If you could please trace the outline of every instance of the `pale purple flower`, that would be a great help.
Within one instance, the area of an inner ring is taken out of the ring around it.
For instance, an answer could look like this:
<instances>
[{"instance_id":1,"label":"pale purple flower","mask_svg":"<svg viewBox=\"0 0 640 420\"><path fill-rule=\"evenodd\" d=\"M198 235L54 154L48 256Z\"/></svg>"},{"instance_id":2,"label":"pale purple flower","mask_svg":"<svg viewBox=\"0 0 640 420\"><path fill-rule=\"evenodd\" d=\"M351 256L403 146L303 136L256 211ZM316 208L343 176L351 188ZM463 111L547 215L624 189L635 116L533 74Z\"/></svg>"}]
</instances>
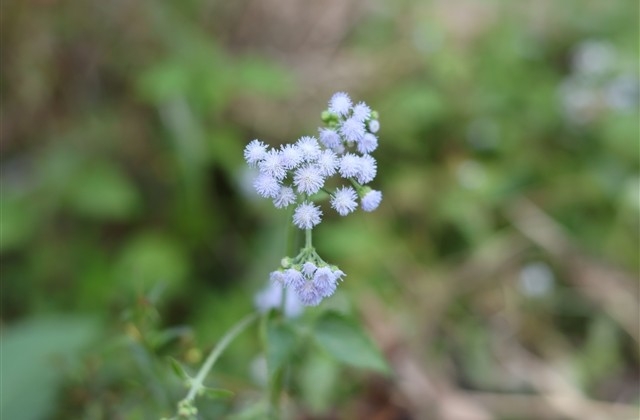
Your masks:
<instances>
[{"instance_id":1,"label":"pale purple flower","mask_svg":"<svg viewBox=\"0 0 640 420\"><path fill-rule=\"evenodd\" d=\"M297 141L296 145L302 155L302 159L307 162L312 162L316 160L321 151L320 147L316 138L309 136L303 136Z\"/></svg>"},{"instance_id":2,"label":"pale purple flower","mask_svg":"<svg viewBox=\"0 0 640 420\"><path fill-rule=\"evenodd\" d=\"M305 280L303 283L297 283L294 289L299 299L304 305L311 306L317 306L322 300L322 296L318 291L314 282Z\"/></svg>"},{"instance_id":3,"label":"pale purple flower","mask_svg":"<svg viewBox=\"0 0 640 420\"><path fill-rule=\"evenodd\" d=\"M284 284L284 275L282 271L278 270L271 272L269 276L270 282Z\"/></svg>"},{"instance_id":4,"label":"pale purple flower","mask_svg":"<svg viewBox=\"0 0 640 420\"><path fill-rule=\"evenodd\" d=\"M369 131L372 133L377 133L380 127L379 121L377 120L370 120L368 124Z\"/></svg>"},{"instance_id":5,"label":"pale purple flower","mask_svg":"<svg viewBox=\"0 0 640 420\"><path fill-rule=\"evenodd\" d=\"M340 133L347 141L352 142L356 142L360 140L365 133L365 127L363 122L359 121L353 117L351 117L344 121L340 127Z\"/></svg>"},{"instance_id":6,"label":"pale purple flower","mask_svg":"<svg viewBox=\"0 0 640 420\"><path fill-rule=\"evenodd\" d=\"M324 184L324 179L318 166L314 164L310 164L301 167L296 170L294 175L293 182L297 188L298 192L310 195L314 194L320 190Z\"/></svg>"},{"instance_id":7,"label":"pale purple flower","mask_svg":"<svg viewBox=\"0 0 640 420\"><path fill-rule=\"evenodd\" d=\"M279 192L281 187L279 181L270 175L264 173L260 173L255 179L253 185L257 193L261 196L265 198L273 198L277 196Z\"/></svg>"},{"instance_id":8,"label":"pale purple flower","mask_svg":"<svg viewBox=\"0 0 640 420\"><path fill-rule=\"evenodd\" d=\"M283 283L285 287L292 287L294 288L306 281L303 276L301 272L295 269L291 268L283 271Z\"/></svg>"},{"instance_id":9,"label":"pale purple flower","mask_svg":"<svg viewBox=\"0 0 640 420\"><path fill-rule=\"evenodd\" d=\"M246 146L244 150L244 156L245 160L250 166L255 167L259 161L265 158L267 151L266 145L259 140L255 139Z\"/></svg>"},{"instance_id":10,"label":"pale purple flower","mask_svg":"<svg viewBox=\"0 0 640 420\"><path fill-rule=\"evenodd\" d=\"M378 145L378 141L377 137L373 134L369 133L365 133L362 138L358 141L357 146L358 151L363 154L367 154L372 152L376 149Z\"/></svg>"},{"instance_id":11,"label":"pale purple flower","mask_svg":"<svg viewBox=\"0 0 640 420\"><path fill-rule=\"evenodd\" d=\"M372 181L375 177L377 172L377 166L376 161L371 155L365 154L359 157L358 172L355 176L357 181L361 184L365 184Z\"/></svg>"},{"instance_id":12,"label":"pale purple flower","mask_svg":"<svg viewBox=\"0 0 640 420\"><path fill-rule=\"evenodd\" d=\"M286 175L287 172L285 167L283 166L281 156L279 151L275 150L269 150L262 161L260 161L258 165L261 172L270 176L278 180L282 180Z\"/></svg>"},{"instance_id":13,"label":"pale purple flower","mask_svg":"<svg viewBox=\"0 0 640 420\"><path fill-rule=\"evenodd\" d=\"M337 287L336 279L333 271L328 267L322 267L317 269L314 275L313 280L314 285L317 292L321 297L327 297L332 295L335 291Z\"/></svg>"},{"instance_id":14,"label":"pale purple flower","mask_svg":"<svg viewBox=\"0 0 640 420\"><path fill-rule=\"evenodd\" d=\"M328 148L332 149L340 145L342 141L338 133L334 130L326 128L321 128L319 132L319 138L321 143Z\"/></svg>"},{"instance_id":15,"label":"pale purple flower","mask_svg":"<svg viewBox=\"0 0 640 420\"><path fill-rule=\"evenodd\" d=\"M287 317L293 318L298 316L304 311L304 306L293 289L285 289L281 282L270 282L268 286L255 295L254 299L254 303L259 312L264 313L271 309L281 307L283 297L285 298L284 315Z\"/></svg>"},{"instance_id":16,"label":"pale purple flower","mask_svg":"<svg viewBox=\"0 0 640 420\"><path fill-rule=\"evenodd\" d=\"M276 208L285 208L296 201L296 195L292 188L286 186L282 186L273 201Z\"/></svg>"},{"instance_id":17,"label":"pale purple flower","mask_svg":"<svg viewBox=\"0 0 640 420\"><path fill-rule=\"evenodd\" d=\"M318 267L312 262L308 261L304 263L302 267L302 271L305 276L309 278L313 277L313 275Z\"/></svg>"},{"instance_id":18,"label":"pale purple flower","mask_svg":"<svg viewBox=\"0 0 640 420\"><path fill-rule=\"evenodd\" d=\"M340 116L344 116L348 114L351 108L352 103L350 97L346 93L342 92L336 92L332 97L329 102L329 111Z\"/></svg>"},{"instance_id":19,"label":"pale purple flower","mask_svg":"<svg viewBox=\"0 0 640 420\"><path fill-rule=\"evenodd\" d=\"M327 177L331 176L335 174L338 163L338 159L335 153L331 150L323 150L318 157L316 164L319 170L321 175Z\"/></svg>"},{"instance_id":20,"label":"pale purple flower","mask_svg":"<svg viewBox=\"0 0 640 420\"><path fill-rule=\"evenodd\" d=\"M281 163L285 169L292 169L298 166L302 162L303 158L302 153L296 145L288 144L283 146L282 146L280 151Z\"/></svg>"},{"instance_id":21,"label":"pale purple flower","mask_svg":"<svg viewBox=\"0 0 640 420\"><path fill-rule=\"evenodd\" d=\"M312 229L315 225L319 224L321 220L322 212L319 207L312 204L308 202L304 202L296 208L293 217L293 221L296 226L301 229Z\"/></svg>"},{"instance_id":22,"label":"pale purple flower","mask_svg":"<svg viewBox=\"0 0 640 420\"><path fill-rule=\"evenodd\" d=\"M331 205L341 216L345 216L355 210L357 206L357 201L356 203L357 196L356 191L351 187L342 187L337 189L331 199Z\"/></svg>"},{"instance_id":23,"label":"pale purple flower","mask_svg":"<svg viewBox=\"0 0 640 420\"><path fill-rule=\"evenodd\" d=\"M352 117L358 121L363 122L367 120L370 116L371 112L371 110L364 102L360 102L353 107L353 112Z\"/></svg>"},{"instance_id":24,"label":"pale purple flower","mask_svg":"<svg viewBox=\"0 0 640 420\"><path fill-rule=\"evenodd\" d=\"M371 190L367 192L361 200L361 205L364 211L370 212L376 209L379 205L382 199L382 195L380 191L375 190Z\"/></svg>"},{"instance_id":25,"label":"pale purple flower","mask_svg":"<svg viewBox=\"0 0 640 420\"><path fill-rule=\"evenodd\" d=\"M359 156L352 153L346 153L340 158L339 169L338 167L339 172L342 177L347 178L355 177L360 171L360 161Z\"/></svg>"},{"instance_id":26,"label":"pale purple flower","mask_svg":"<svg viewBox=\"0 0 640 420\"><path fill-rule=\"evenodd\" d=\"M333 269L333 274L337 283L337 281L341 281L343 280L341 277L345 276L345 273L341 270L337 268L334 271Z\"/></svg>"}]
</instances>

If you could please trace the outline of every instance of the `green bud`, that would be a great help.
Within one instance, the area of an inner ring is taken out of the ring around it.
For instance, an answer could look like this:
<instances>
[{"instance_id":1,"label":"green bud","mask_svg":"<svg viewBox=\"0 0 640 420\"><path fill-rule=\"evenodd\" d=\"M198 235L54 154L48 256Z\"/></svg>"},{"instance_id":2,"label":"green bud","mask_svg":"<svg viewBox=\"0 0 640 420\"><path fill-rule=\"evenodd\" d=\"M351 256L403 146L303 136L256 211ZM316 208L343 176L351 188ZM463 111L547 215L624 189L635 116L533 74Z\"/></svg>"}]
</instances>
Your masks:
<instances>
[{"instance_id":1,"label":"green bud","mask_svg":"<svg viewBox=\"0 0 640 420\"><path fill-rule=\"evenodd\" d=\"M289 257L285 257L281 259L281 267L285 269L286 269L290 268L292 263L292 259Z\"/></svg>"},{"instance_id":2,"label":"green bud","mask_svg":"<svg viewBox=\"0 0 640 420\"><path fill-rule=\"evenodd\" d=\"M379 115L377 111L373 110L371 113L371 119L377 120L379 119Z\"/></svg>"}]
</instances>

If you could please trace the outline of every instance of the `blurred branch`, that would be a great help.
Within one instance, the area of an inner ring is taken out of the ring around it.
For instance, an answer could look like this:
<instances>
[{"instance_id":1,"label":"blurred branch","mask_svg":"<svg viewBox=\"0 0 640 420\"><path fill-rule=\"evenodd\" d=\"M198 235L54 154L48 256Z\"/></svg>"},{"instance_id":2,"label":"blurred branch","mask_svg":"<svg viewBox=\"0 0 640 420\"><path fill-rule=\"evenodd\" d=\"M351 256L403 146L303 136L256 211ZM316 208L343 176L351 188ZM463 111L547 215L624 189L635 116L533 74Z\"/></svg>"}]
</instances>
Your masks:
<instances>
[{"instance_id":1,"label":"blurred branch","mask_svg":"<svg viewBox=\"0 0 640 420\"><path fill-rule=\"evenodd\" d=\"M569 279L578 290L603 310L623 328L636 342L640 342L640 318L639 313L640 303L638 297L639 293L636 281L628 274L618 269L613 268L584 255L571 241L564 228L543 211L528 200L521 199L510 207L507 212L507 216L515 227L527 238L545 250L554 258L562 262L569 270Z\"/></svg>"}]
</instances>

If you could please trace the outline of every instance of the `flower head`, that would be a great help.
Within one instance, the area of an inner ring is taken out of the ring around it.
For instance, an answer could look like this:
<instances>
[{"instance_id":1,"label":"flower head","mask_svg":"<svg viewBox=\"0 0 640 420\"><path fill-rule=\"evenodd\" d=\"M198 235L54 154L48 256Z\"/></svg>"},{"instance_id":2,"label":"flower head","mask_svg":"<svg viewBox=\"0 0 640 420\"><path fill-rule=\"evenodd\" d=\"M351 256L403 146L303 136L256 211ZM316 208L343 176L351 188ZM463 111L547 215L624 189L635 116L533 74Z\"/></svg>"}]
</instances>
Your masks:
<instances>
[{"instance_id":1,"label":"flower head","mask_svg":"<svg viewBox=\"0 0 640 420\"><path fill-rule=\"evenodd\" d=\"M302 162L303 158L302 153L296 145L288 144L281 147L280 153L281 163L285 169L289 170L294 168L298 166Z\"/></svg>"},{"instance_id":2,"label":"flower head","mask_svg":"<svg viewBox=\"0 0 640 420\"><path fill-rule=\"evenodd\" d=\"M370 212L376 209L379 205L382 199L382 195L380 191L375 190L371 190L362 197L361 201L361 205L364 211Z\"/></svg>"},{"instance_id":3,"label":"flower head","mask_svg":"<svg viewBox=\"0 0 640 420\"><path fill-rule=\"evenodd\" d=\"M340 158L339 168L339 172L342 177L347 178L355 177L360 171L360 161L359 156L352 153L346 153Z\"/></svg>"},{"instance_id":4,"label":"flower head","mask_svg":"<svg viewBox=\"0 0 640 420\"><path fill-rule=\"evenodd\" d=\"M367 120L370 116L371 112L371 110L364 102L360 102L354 106L353 109L353 113L352 117L358 121L363 122Z\"/></svg>"},{"instance_id":5,"label":"flower head","mask_svg":"<svg viewBox=\"0 0 640 420\"><path fill-rule=\"evenodd\" d=\"M354 211L357 206L356 200L357 196L356 191L351 187L342 187L337 189L331 199L331 205L341 216L345 216L350 213Z\"/></svg>"},{"instance_id":6,"label":"flower head","mask_svg":"<svg viewBox=\"0 0 640 420\"><path fill-rule=\"evenodd\" d=\"M312 162L316 160L321 151L320 147L316 138L308 136L303 136L297 141L296 145L302 155L302 159L306 162Z\"/></svg>"},{"instance_id":7,"label":"flower head","mask_svg":"<svg viewBox=\"0 0 640 420\"><path fill-rule=\"evenodd\" d=\"M282 163L282 159L279 151L275 150L269 150L265 155L263 159L259 162L258 166L261 172L261 173L269 175L274 178L278 180L282 180L286 175L286 168Z\"/></svg>"},{"instance_id":8,"label":"flower head","mask_svg":"<svg viewBox=\"0 0 640 420\"><path fill-rule=\"evenodd\" d=\"M273 198L277 196L279 192L281 187L279 181L272 176L265 173L261 173L255 179L253 185L257 193L261 196L265 198Z\"/></svg>"},{"instance_id":9,"label":"flower head","mask_svg":"<svg viewBox=\"0 0 640 420\"><path fill-rule=\"evenodd\" d=\"M371 155L365 154L358 158L358 172L355 176L357 181L361 184L365 184L372 181L375 177L377 172L377 164L374 158Z\"/></svg>"},{"instance_id":10,"label":"flower head","mask_svg":"<svg viewBox=\"0 0 640 420\"><path fill-rule=\"evenodd\" d=\"M340 145L342 141L338 133L334 130L327 128L321 128L319 131L319 138L321 143L328 148L333 149Z\"/></svg>"},{"instance_id":11,"label":"flower head","mask_svg":"<svg viewBox=\"0 0 640 420\"><path fill-rule=\"evenodd\" d=\"M358 151L363 154L367 154L372 152L376 149L378 145L378 141L376 136L371 133L365 133L359 141L358 140L357 147Z\"/></svg>"},{"instance_id":12,"label":"flower head","mask_svg":"<svg viewBox=\"0 0 640 420\"><path fill-rule=\"evenodd\" d=\"M322 151L318 157L316 164L319 171L321 175L327 177L331 176L335 174L338 163L338 159L335 153L331 150L326 149Z\"/></svg>"},{"instance_id":13,"label":"flower head","mask_svg":"<svg viewBox=\"0 0 640 420\"><path fill-rule=\"evenodd\" d=\"M380 127L379 121L377 120L370 120L368 124L369 131L372 133L377 133Z\"/></svg>"},{"instance_id":14,"label":"flower head","mask_svg":"<svg viewBox=\"0 0 640 420\"><path fill-rule=\"evenodd\" d=\"M321 220L322 212L319 207L310 203L305 201L297 207L294 213L293 217L293 221L296 226L301 229L312 229L315 225L319 224Z\"/></svg>"},{"instance_id":15,"label":"flower head","mask_svg":"<svg viewBox=\"0 0 640 420\"><path fill-rule=\"evenodd\" d=\"M255 139L246 146L244 150L244 157L246 162L251 166L256 166L258 162L265 158L267 151L265 144L259 140Z\"/></svg>"},{"instance_id":16,"label":"flower head","mask_svg":"<svg viewBox=\"0 0 640 420\"><path fill-rule=\"evenodd\" d=\"M329 111L340 116L344 116L348 114L351 108L352 103L350 97L346 93L342 92L336 92L332 97L329 102Z\"/></svg>"},{"instance_id":17,"label":"flower head","mask_svg":"<svg viewBox=\"0 0 640 420\"><path fill-rule=\"evenodd\" d=\"M282 186L273 201L276 208L285 208L296 201L296 196L292 188L284 186Z\"/></svg>"},{"instance_id":18,"label":"flower head","mask_svg":"<svg viewBox=\"0 0 640 420\"><path fill-rule=\"evenodd\" d=\"M320 190L324 184L324 178L319 167L314 164L309 164L298 168L295 172L293 182L300 193L308 194L309 195L314 194Z\"/></svg>"},{"instance_id":19,"label":"flower head","mask_svg":"<svg viewBox=\"0 0 640 420\"><path fill-rule=\"evenodd\" d=\"M314 275L313 280L314 285L316 290L321 297L327 297L332 295L335 291L337 287L336 278L333 271L328 267L323 267L317 269Z\"/></svg>"},{"instance_id":20,"label":"flower head","mask_svg":"<svg viewBox=\"0 0 640 420\"><path fill-rule=\"evenodd\" d=\"M341 124L340 129L340 134L342 134L347 141L352 142L358 142L362 137L365 133L365 127L362 121L357 120L355 117L350 117Z\"/></svg>"}]
</instances>

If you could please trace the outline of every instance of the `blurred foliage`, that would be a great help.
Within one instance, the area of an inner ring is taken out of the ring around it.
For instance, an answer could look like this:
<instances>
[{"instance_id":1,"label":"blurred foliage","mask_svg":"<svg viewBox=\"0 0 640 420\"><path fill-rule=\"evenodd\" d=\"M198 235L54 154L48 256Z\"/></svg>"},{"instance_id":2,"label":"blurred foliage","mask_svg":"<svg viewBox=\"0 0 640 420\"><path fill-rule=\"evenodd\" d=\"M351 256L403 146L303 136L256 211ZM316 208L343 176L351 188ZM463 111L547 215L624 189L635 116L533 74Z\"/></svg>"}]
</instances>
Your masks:
<instances>
[{"instance_id":1,"label":"blurred foliage","mask_svg":"<svg viewBox=\"0 0 640 420\"><path fill-rule=\"evenodd\" d=\"M461 392L541 393L546 387L517 371L528 368L518 347L565 377L584 399L637 404L640 378L637 344L640 208L638 5L630 1L454 2L335 2L323 7L292 2L58 2L34 1L3 4L2 17L0 250L2 286L2 416L9 418L156 418L170 415L186 391L171 370L170 356L192 374L206 353L234 322L252 310L252 297L284 254L284 215L247 192L242 149L255 136L274 144L314 133L326 101L334 91L344 90L372 105L381 115L378 180L385 201L377 212L344 220L328 214L316 234L318 251L348 274L338 294L327 302L330 314L315 308L294 324L272 323L267 333L277 345L261 353L257 338L244 333L222 357L208 383L235 392L233 399L203 400L198 406L205 419L236 413L236 418L259 418L265 356L272 367L293 359L286 377L288 393L285 414L369 419L374 412L385 412L386 418L422 418L409 393L382 374L389 368L355 325L364 321L389 359L401 353ZM299 338L295 325L314 319L316 346ZM529 411L516 415L490 404L487 409L499 418L546 418Z\"/></svg>"}]
</instances>

